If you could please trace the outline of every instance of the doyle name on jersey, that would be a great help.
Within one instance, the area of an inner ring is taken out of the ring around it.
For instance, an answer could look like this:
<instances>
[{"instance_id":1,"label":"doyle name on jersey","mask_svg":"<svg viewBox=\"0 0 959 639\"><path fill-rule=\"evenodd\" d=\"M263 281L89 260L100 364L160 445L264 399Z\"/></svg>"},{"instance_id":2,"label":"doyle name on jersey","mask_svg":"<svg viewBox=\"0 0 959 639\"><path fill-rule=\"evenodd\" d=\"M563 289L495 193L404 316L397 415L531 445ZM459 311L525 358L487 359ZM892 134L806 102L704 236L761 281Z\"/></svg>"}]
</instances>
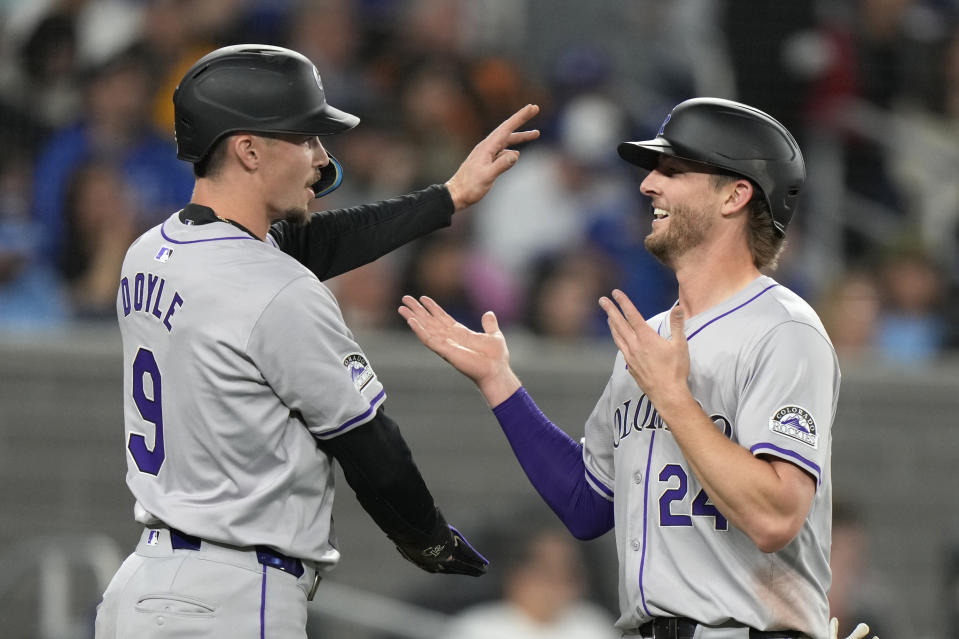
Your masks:
<instances>
[{"instance_id":1,"label":"doyle name on jersey","mask_svg":"<svg viewBox=\"0 0 959 639\"><path fill-rule=\"evenodd\" d=\"M174 290L164 298L164 289L166 282L164 278L153 273L138 272L133 277L132 286L129 277L123 277L120 282L120 298L124 318L128 317L134 311L151 314L164 325L168 332L172 331L172 317L178 308L185 302L179 292Z\"/></svg>"}]
</instances>

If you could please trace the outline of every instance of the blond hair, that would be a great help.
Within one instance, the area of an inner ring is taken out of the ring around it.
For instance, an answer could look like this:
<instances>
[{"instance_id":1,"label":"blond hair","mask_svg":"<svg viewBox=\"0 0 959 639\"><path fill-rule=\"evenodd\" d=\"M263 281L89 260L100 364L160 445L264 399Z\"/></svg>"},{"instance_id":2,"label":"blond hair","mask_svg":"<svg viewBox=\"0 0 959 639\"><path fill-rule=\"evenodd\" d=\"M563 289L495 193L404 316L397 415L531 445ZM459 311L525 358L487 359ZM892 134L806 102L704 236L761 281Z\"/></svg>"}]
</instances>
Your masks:
<instances>
[{"instance_id":1,"label":"blond hair","mask_svg":"<svg viewBox=\"0 0 959 639\"><path fill-rule=\"evenodd\" d=\"M747 204L749 210L747 242L756 269L772 271L777 267L780 256L785 245L785 238L779 234L775 227L768 203L762 190L753 182L749 180L753 187L753 196ZM713 184L717 190L727 184L740 179L748 179L742 176L726 174L712 174Z\"/></svg>"}]
</instances>

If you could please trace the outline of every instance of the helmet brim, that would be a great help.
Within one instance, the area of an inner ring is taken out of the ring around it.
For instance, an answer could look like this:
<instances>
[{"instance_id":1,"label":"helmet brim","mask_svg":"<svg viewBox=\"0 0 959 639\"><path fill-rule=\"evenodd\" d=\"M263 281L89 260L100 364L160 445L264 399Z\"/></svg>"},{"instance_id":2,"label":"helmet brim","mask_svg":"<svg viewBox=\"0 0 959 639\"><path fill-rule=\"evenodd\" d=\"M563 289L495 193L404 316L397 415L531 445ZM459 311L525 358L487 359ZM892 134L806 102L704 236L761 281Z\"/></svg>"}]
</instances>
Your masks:
<instances>
[{"instance_id":1,"label":"helmet brim","mask_svg":"<svg viewBox=\"0 0 959 639\"><path fill-rule=\"evenodd\" d=\"M352 129L360 123L359 117L336 108L328 104L324 105L303 119L301 125L297 127L296 133L320 135L330 135L343 132Z\"/></svg>"},{"instance_id":2,"label":"helmet brim","mask_svg":"<svg viewBox=\"0 0 959 639\"><path fill-rule=\"evenodd\" d=\"M650 140L640 141L629 141L620 143L617 148L618 153L622 159L632 164L651 171L658 167L660 155L676 156L675 152L669 141L661 137Z\"/></svg>"}]
</instances>

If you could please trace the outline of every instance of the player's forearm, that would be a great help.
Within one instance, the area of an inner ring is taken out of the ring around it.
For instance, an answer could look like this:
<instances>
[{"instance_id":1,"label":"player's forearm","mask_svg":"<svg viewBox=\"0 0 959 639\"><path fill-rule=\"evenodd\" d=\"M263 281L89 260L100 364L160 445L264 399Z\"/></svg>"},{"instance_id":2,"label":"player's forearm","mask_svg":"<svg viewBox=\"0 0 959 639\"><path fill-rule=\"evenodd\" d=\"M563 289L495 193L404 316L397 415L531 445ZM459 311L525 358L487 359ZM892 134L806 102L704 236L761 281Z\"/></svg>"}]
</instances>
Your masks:
<instances>
[{"instance_id":1,"label":"player's forearm","mask_svg":"<svg viewBox=\"0 0 959 639\"><path fill-rule=\"evenodd\" d=\"M274 224L270 232L282 250L307 267L321 280L326 280L369 263L405 244L440 228L449 226L455 207L445 186L435 185L425 189L379 202L314 214L307 225L299 226L285 221Z\"/></svg>"},{"instance_id":2,"label":"player's forearm","mask_svg":"<svg viewBox=\"0 0 959 639\"><path fill-rule=\"evenodd\" d=\"M597 494L586 481L582 447L549 420L539 409L524 389L520 388L505 401L495 407L494 412L520 464L533 486L576 538L591 539L602 535L613 527L613 505L611 501Z\"/></svg>"},{"instance_id":3,"label":"player's forearm","mask_svg":"<svg viewBox=\"0 0 959 639\"><path fill-rule=\"evenodd\" d=\"M396 424L381 409L371 421L335 438L318 442L321 447L337 459L349 484L355 492L360 503L381 529L396 542L406 544L428 543L436 534L436 530L446 530L446 525L436 509L433 498L412 458L411 453Z\"/></svg>"},{"instance_id":4,"label":"player's forearm","mask_svg":"<svg viewBox=\"0 0 959 639\"><path fill-rule=\"evenodd\" d=\"M663 403L660 414L669 427L687 462L713 504L731 524L745 533L765 552L774 552L788 544L798 532L809 508L798 495L790 481L781 477L772 463L755 456L743 447L723 436L692 396Z\"/></svg>"}]
</instances>

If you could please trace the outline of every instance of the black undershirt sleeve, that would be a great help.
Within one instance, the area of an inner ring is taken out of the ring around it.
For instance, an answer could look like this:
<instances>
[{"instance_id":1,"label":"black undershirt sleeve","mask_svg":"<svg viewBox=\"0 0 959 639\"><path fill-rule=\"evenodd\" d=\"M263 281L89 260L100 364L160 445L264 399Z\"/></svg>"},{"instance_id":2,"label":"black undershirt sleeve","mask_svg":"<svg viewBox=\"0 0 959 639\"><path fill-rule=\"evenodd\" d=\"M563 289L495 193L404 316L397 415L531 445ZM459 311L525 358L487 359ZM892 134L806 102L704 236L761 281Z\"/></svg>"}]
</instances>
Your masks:
<instances>
[{"instance_id":1,"label":"black undershirt sleeve","mask_svg":"<svg viewBox=\"0 0 959 639\"><path fill-rule=\"evenodd\" d=\"M422 190L376 203L314 213L305 224L297 224L285 220L273 224L269 232L281 250L306 266L322 281L336 276L371 262L399 247L432 231L450 225L454 207L449 191L444 185L434 185Z\"/></svg>"},{"instance_id":2,"label":"black undershirt sleeve","mask_svg":"<svg viewBox=\"0 0 959 639\"><path fill-rule=\"evenodd\" d=\"M361 505L383 531L397 544L404 546L426 547L448 538L449 530L412 458L411 453L396 423L386 415L381 407L372 420L346 433L327 440L318 440L318 446L338 461L350 486L354 490Z\"/></svg>"}]
</instances>

